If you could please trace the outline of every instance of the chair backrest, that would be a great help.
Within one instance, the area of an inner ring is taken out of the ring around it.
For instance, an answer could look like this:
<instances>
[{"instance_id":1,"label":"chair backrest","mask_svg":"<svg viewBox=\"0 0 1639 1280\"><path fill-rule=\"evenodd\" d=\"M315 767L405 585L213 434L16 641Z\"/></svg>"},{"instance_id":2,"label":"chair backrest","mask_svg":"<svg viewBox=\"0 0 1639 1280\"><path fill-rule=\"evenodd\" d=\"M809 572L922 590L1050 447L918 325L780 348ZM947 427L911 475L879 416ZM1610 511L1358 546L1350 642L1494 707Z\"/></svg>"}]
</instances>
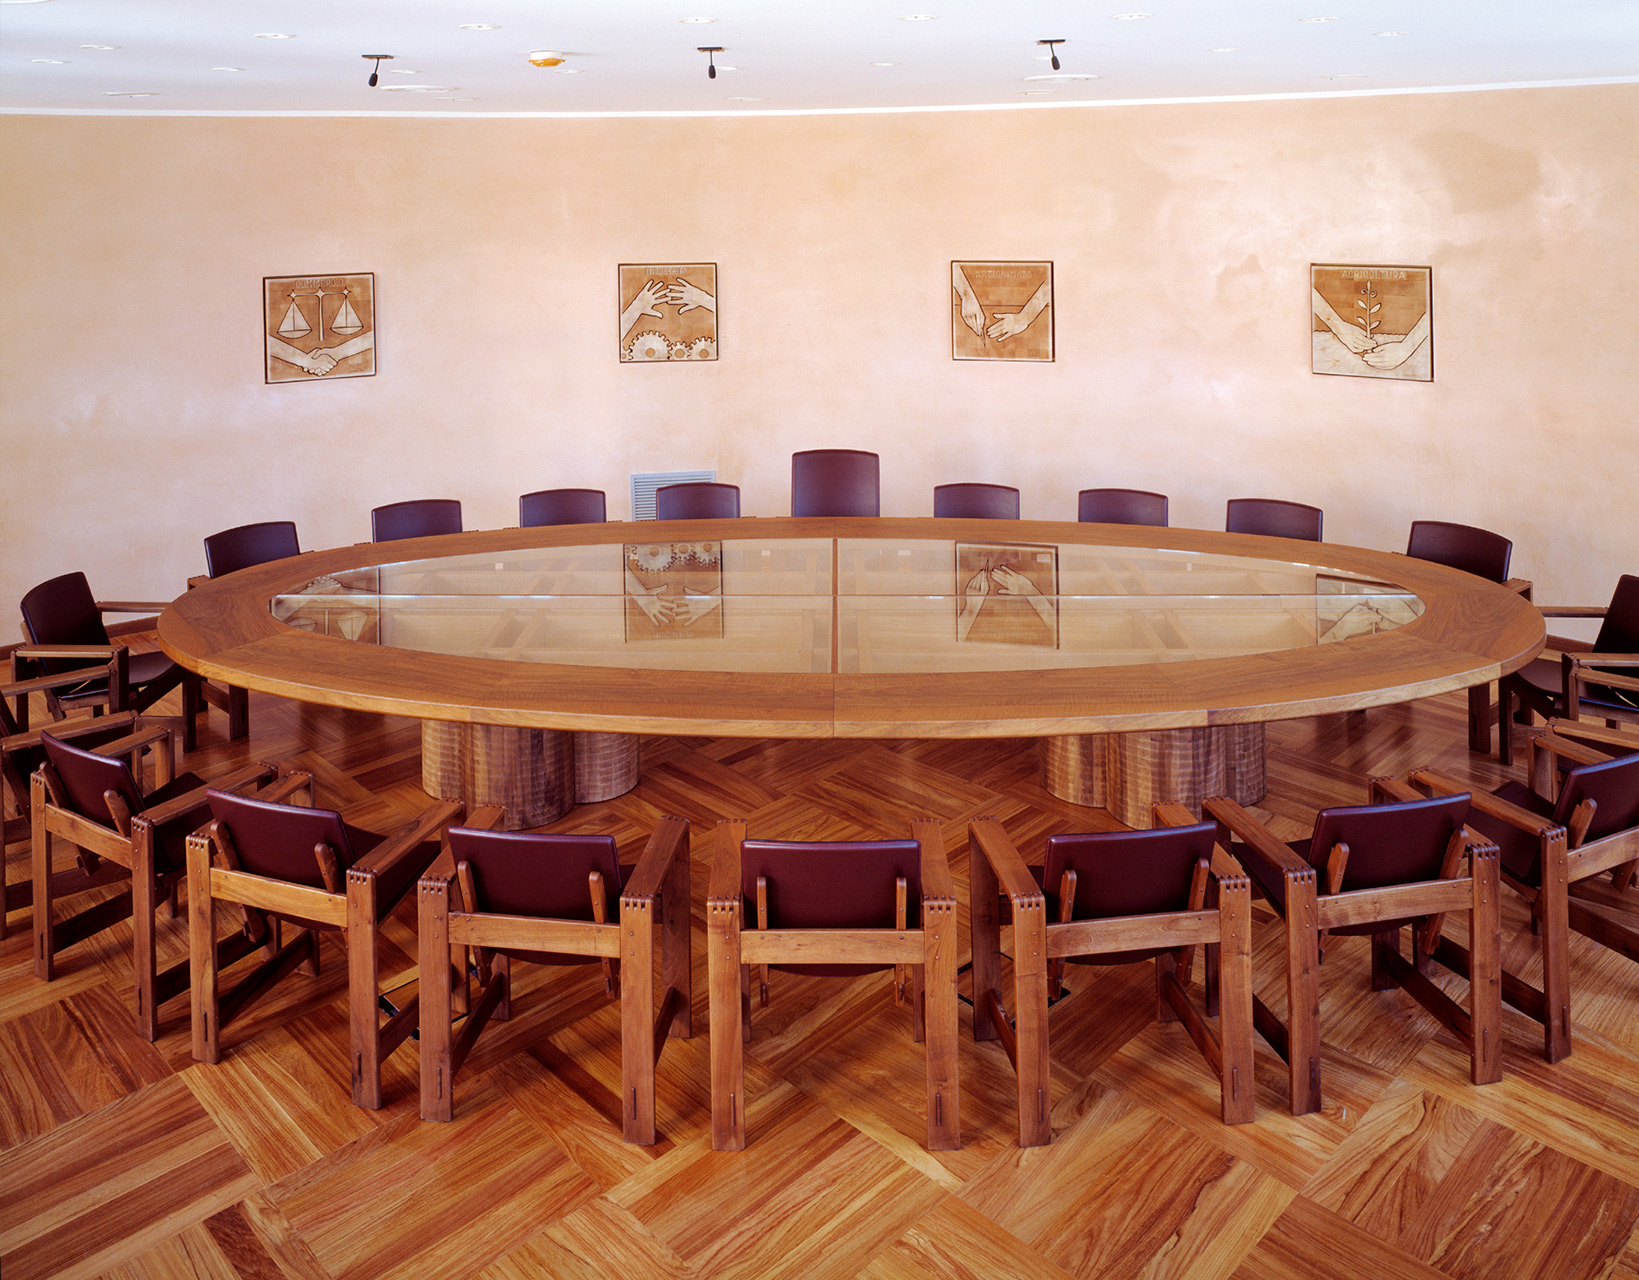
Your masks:
<instances>
[{"instance_id":1,"label":"chair backrest","mask_svg":"<svg viewBox=\"0 0 1639 1280\"><path fill-rule=\"evenodd\" d=\"M1639 576L1624 574L1620 578L1593 645L1594 652L1617 653L1639 653ZM1630 675L1634 673L1630 670L1622 673Z\"/></svg>"},{"instance_id":2,"label":"chair backrest","mask_svg":"<svg viewBox=\"0 0 1639 1280\"><path fill-rule=\"evenodd\" d=\"M792 491L791 514L796 517L880 516L880 459L874 452L845 449L819 449L794 453L792 457Z\"/></svg>"},{"instance_id":3,"label":"chair backrest","mask_svg":"<svg viewBox=\"0 0 1639 1280\"><path fill-rule=\"evenodd\" d=\"M1244 498L1228 500L1226 516L1226 531L1316 541L1322 541L1323 512L1318 508L1304 504L1280 500Z\"/></svg>"},{"instance_id":4,"label":"chair backrest","mask_svg":"<svg viewBox=\"0 0 1639 1280\"><path fill-rule=\"evenodd\" d=\"M478 902L470 905L476 911L543 918L591 921L593 916L588 885L588 875L595 870L604 878L607 922L618 920L622 875L615 838L607 835L567 835L493 831L453 826L449 830L450 851L456 861L470 864Z\"/></svg>"},{"instance_id":5,"label":"chair backrest","mask_svg":"<svg viewBox=\"0 0 1639 1280\"><path fill-rule=\"evenodd\" d=\"M1573 813L1584 800L1591 799L1597 804L1594 815L1583 841L1595 840L1639 826L1639 753L1596 764L1576 767L1569 771L1562 781L1553 814L1553 821L1560 825L1568 824Z\"/></svg>"},{"instance_id":6,"label":"chair backrest","mask_svg":"<svg viewBox=\"0 0 1639 1280\"><path fill-rule=\"evenodd\" d=\"M463 530L460 501L447 499L425 499L401 502L377 507L372 510L372 535L375 543L409 538L459 533Z\"/></svg>"},{"instance_id":7,"label":"chair backrest","mask_svg":"<svg viewBox=\"0 0 1639 1280\"><path fill-rule=\"evenodd\" d=\"M206 537L204 543L207 571L210 577L216 578L241 569L300 554L296 526L292 521L269 521L238 526Z\"/></svg>"},{"instance_id":8,"label":"chair backrest","mask_svg":"<svg viewBox=\"0 0 1639 1280\"><path fill-rule=\"evenodd\" d=\"M1216 823L1206 822L1190 826L1049 836L1043 868L1044 890L1057 895L1065 870L1074 870L1077 878L1073 919L1096 919L1179 911L1187 908L1195 864L1212 856L1217 833Z\"/></svg>"},{"instance_id":9,"label":"chair backrest","mask_svg":"<svg viewBox=\"0 0 1639 1280\"><path fill-rule=\"evenodd\" d=\"M210 788L206 792L212 816L226 827L244 872L316 888L326 888L314 850L319 843L327 844L335 854L339 872L345 873L362 851L355 849L347 826L336 812L320 808L271 802Z\"/></svg>"},{"instance_id":10,"label":"chair backrest","mask_svg":"<svg viewBox=\"0 0 1639 1280\"><path fill-rule=\"evenodd\" d=\"M770 927L804 929L847 928L894 928L897 878L904 877L907 884L907 927L918 928L921 879L920 847L915 840L855 842L796 842L745 840L741 849L741 871L747 927L756 926L757 877L766 877ZM887 966L867 964L829 964L775 965L782 970L817 976L845 976L876 971Z\"/></svg>"},{"instance_id":11,"label":"chair backrest","mask_svg":"<svg viewBox=\"0 0 1639 1280\"><path fill-rule=\"evenodd\" d=\"M655 517L659 520L680 519L737 518L740 514L740 491L737 485L718 482L688 482L663 486L655 490L654 498Z\"/></svg>"},{"instance_id":12,"label":"chair backrest","mask_svg":"<svg viewBox=\"0 0 1639 1280\"><path fill-rule=\"evenodd\" d=\"M1081 490L1078 500L1078 521L1088 522L1168 527L1168 496L1160 493L1120 488Z\"/></svg>"},{"instance_id":13,"label":"chair backrest","mask_svg":"<svg viewBox=\"0 0 1639 1280\"><path fill-rule=\"evenodd\" d=\"M42 732L40 738L45 754L62 785L66 807L85 818L110 827L114 825L113 816L104 797L106 792L113 791L120 795L133 815L144 809L143 793L127 761L122 758L111 758L57 739L48 732Z\"/></svg>"},{"instance_id":14,"label":"chair backrest","mask_svg":"<svg viewBox=\"0 0 1639 1280\"><path fill-rule=\"evenodd\" d=\"M1466 823L1470 805L1469 793L1410 801L1373 805L1328 808L1319 812L1306 856L1311 864L1324 873L1332 847L1342 841L1350 850L1342 888L1349 891L1437 879L1452 835Z\"/></svg>"},{"instance_id":15,"label":"chair backrest","mask_svg":"<svg viewBox=\"0 0 1639 1280\"><path fill-rule=\"evenodd\" d=\"M519 527L537 527L570 524L602 523L606 521L606 496L603 490L584 488L560 488L538 491L521 495L519 501Z\"/></svg>"},{"instance_id":16,"label":"chair backrest","mask_svg":"<svg viewBox=\"0 0 1639 1280\"><path fill-rule=\"evenodd\" d=\"M1017 488L989 483L953 483L936 486L934 490L934 517L958 518L1020 519L1020 492Z\"/></svg>"},{"instance_id":17,"label":"chair backrest","mask_svg":"<svg viewBox=\"0 0 1639 1280\"><path fill-rule=\"evenodd\" d=\"M84 574L73 572L56 577L34 587L23 598L20 605L24 631L30 642L41 645L109 645L110 638ZM19 679L37 674L55 674L85 665L83 660L45 659L19 665Z\"/></svg>"},{"instance_id":18,"label":"chair backrest","mask_svg":"<svg viewBox=\"0 0 1639 1280\"><path fill-rule=\"evenodd\" d=\"M1415 521L1411 524L1407 556L1448 566L1500 583L1507 581L1513 543L1502 536L1474 526L1442 521Z\"/></svg>"},{"instance_id":19,"label":"chair backrest","mask_svg":"<svg viewBox=\"0 0 1639 1280\"><path fill-rule=\"evenodd\" d=\"M26 815L30 802L27 781L39 764L47 758L43 745L13 746L5 752L7 766L6 779L21 783L21 788L14 796L20 810ZM76 728L71 745L86 750L93 750L130 734L133 728L129 717L118 717L110 723L104 716L93 720L72 721ZM19 731L4 701L0 698L0 729L8 736Z\"/></svg>"}]
</instances>

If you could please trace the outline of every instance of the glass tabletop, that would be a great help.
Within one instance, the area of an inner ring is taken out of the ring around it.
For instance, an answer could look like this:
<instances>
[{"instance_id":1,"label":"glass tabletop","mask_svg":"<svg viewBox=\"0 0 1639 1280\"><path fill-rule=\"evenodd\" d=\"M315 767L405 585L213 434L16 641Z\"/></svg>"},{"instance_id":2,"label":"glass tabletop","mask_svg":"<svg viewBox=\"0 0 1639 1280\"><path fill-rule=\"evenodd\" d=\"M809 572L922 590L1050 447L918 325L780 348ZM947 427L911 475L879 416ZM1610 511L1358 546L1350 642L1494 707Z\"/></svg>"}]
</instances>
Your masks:
<instances>
[{"instance_id":1,"label":"glass tabletop","mask_svg":"<svg viewBox=\"0 0 1639 1280\"><path fill-rule=\"evenodd\" d=\"M632 668L771 673L951 672L1096 667L1226 657L1303 648L1391 630L1421 615L1422 599L1391 583L1370 580L1315 564L1153 548L1017 541L898 538L766 538L580 544L416 560L332 573L271 599L272 614L287 625L354 641L426 652L530 662Z\"/></svg>"}]
</instances>

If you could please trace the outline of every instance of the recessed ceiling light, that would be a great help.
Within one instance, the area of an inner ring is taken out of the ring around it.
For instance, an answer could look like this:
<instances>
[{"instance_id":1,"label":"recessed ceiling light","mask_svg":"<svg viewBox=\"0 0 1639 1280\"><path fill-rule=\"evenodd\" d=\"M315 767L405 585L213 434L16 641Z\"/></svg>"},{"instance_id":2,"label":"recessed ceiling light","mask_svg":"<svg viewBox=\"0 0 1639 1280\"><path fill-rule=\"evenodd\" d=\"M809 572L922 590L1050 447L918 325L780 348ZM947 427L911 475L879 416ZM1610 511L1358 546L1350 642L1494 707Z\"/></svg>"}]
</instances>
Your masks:
<instances>
[{"instance_id":1,"label":"recessed ceiling light","mask_svg":"<svg viewBox=\"0 0 1639 1280\"><path fill-rule=\"evenodd\" d=\"M288 40L294 37L288 33L268 32L266 33L257 33L253 38L269 40Z\"/></svg>"},{"instance_id":2,"label":"recessed ceiling light","mask_svg":"<svg viewBox=\"0 0 1639 1280\"><path fill-rule=\"evenodd\" d=\"M718 20L714 17L694 16L679 19L679 22L684 24L699 25L714 23Z\"/></svg>"},{"instance_id":3,"label":"recessed ceiling light","mask_svg":"<svg viewBox=\"0 0 1639 1280\"><path fill-rule=\"evenodd\" d=\"M581 73L584 69L566 66L558 68L558 74L568 75Z\"/></svg>"},{"instance_id":4,"label":"recessed ceiling light","mask_svg":"<svg viewBox=\"0 0 1639 1280\"><path fill-rule=\"evenodd\" d=\"M153 92L147 91L104 91L103 96L134 98L143 98L155 96Z\"/></svg>"},{"instance_id":5,"label":"recessed ceiling light","mask_svg":"<svg viewBox=\"0 0 1639 1280\"><path fill-rule=\"evenodd\" d=\"M1024 78L1027 83L1034 82L1060 82L1093 80L1098 78L1096 74L1080 73L1065 73L1061 72L1028 76Z\"/></svg>"},{"instance_id":6,"label":"recessed ceiling light","mask_svg":"<svg viewBox=\"0 0 1639 1280\"><path fill-rule=\"evenodd\" d=\"M473 31L492 31L500 29L497 25L484 23L465 23L459 25L457 29Z\"/></svg>"},{"instance_id":7,"label":"recessed ceiling light","mask_svg":"<svg viewBox=\"0 0 1639 1280\"><path fill-rule=\"evenodd\" d=\"M389 69L388 74L403 75L416 75L420 73L417 70L402 68Z\"/></svg>"},{"instance_id":8,"label":"recessed ceiling light","mask_svg":"<svg viewBox=\"0 0 1639 1280\"><path fill-rule=\"evenodd\" d=\"M96 51L111 51L116 50L118 46L99 44L84 44L79 47L83 50Z\"/></svg>"},{"instance_id":9,"label":"recessed ceiling light","mask_svg":"<svg viewBox=\"0 0 1639 1280\"><path fill-rule=\"evenodd\" d=\"M936 20L938 15L918 13L917 14L901 15L898 20L910 22L918 22Z\"/></svg>"},{"instance_id":10,"label":"recessed ceiling light","mask_svg":"<svg viewBox=\"0 0 1639 1280\"><path fill-rule=\"evenodd\" d=\"M1238 52L1240 47L1219 47L1210 49L1209 52L1220 54Z\"/></svg>"},{"instance_id":11,"label":"recessed ceiling light","mask_svg":"<svg viewBox=\"0 0 1639 1280\"><path fill-rule=\"evenodd\" d=\"M33 63L51 65L67 65L66 61L62 60L46 58L35 58L30 60ZM20 2L20 0L9 0L9 2Z\"/></svg>"},{"instance_id":12,"label":"recessed ceiling light","mask_svg":"<svg viewBox=\"0 0 1639 1280\"><path fill-rule=\"evenodd\" d=\"M1128 21L1146 19L1152 16L1150 13L1134 12L1132 13L1123 13L1112 15L1113 20Z\"/></svg>"},{"instance_id":13,"label":"recessed ceiling light","mask_svg":"<svg viewBox=\"0 0 1639 1280\"><path fill-rule=\"evenodd\" d=\"M1373 34L1378 37L1397 37L1409 35L1411 33L1404 31L1381 31Z\"/></svg>"},{"instance_id":14,"label":"recessed ceiling light","mask_svg":"<svg viewBox=\"0 0 1639 1280\"><path fill-rule=\"evenodd\" d=\"M212 67L212 70L216 72L242 72L246 69L240 67L224 66Z\"/></svg>"},{"instance_id":15,"label":"recessed ceiling light","mask_svg":"<svg viewBox=\"0 0 1639 1280\"><path fill-rule=\"evenodd\" d=\"M715 64L718 71L723 72L735 72L741 69L738 65Z\"/></svg>"},{"instance_id":16,"label":"recessed ceiling light","mask_svg":"<svg viewBox=\"0 0 1639 1280\"><path fill-rule=\"evenodd\" d=\"M453 91L451 86L436 86L413 84L394 84L382 86L382 92L397 92L447 94Z\"/></svg>"},{"instance_id":17,"label":"recessed ceiling light","mask_svg":"<svg viewBox=\"0 0 1639 1280\"><path fill-rule=\"evenodd\" d=\"M740 96L734 96L727 99L731 102L758 102L766 100L762 97Z\"/></svg>"},{"instance_id":18,"label":"recessed ceiling light","mask_svg":"<svg viewBox=\"0 0 1639 1280\"><path fill-rule=\"evenodd\" d=\"M1339 19L1335 16L1317 16L1315 17L1307 17L1299 19L1299 23L1310 24L1316 24L1337 22Z\"/></svg>"},{"instance_id":19,"label":"recessed ceiling light","mask_svg":"<svg viewBox=\"0 0 1639 1280\"><path fill-rule=\"evenodd\" d=\"M889 68L898 66L898 63L889 61L877 61L870 64L872 67L881 68Z\"/></svg>"}]
</instances>

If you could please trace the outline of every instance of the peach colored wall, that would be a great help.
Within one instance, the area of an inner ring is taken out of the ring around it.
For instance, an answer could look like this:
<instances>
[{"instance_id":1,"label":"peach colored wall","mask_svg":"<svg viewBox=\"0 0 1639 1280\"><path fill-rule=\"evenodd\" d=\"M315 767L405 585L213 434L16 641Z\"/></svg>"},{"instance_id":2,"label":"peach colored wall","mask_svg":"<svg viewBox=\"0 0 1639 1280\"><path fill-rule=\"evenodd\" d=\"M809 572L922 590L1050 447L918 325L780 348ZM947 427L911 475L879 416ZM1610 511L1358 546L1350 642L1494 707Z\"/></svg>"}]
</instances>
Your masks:
<instances>
[{"instance_id":1,"label":"peach colored wall","mask_svg":"<svg viewBox=\"0 0 1639 1280\"><path fill-rule=\"evenodd\" d=\"M742 486L747 515L786 510L791 450L820 445L868 446L883 453L886 513L927 514L935 482L986 477L1021 486L1026 517L1072 517L1077 488L1110 483L1170 491L1175 524L1221 527L1225 498L1262 493L1323 505L1330 540L1399 549L1418 515L1486 524L1515 539L1517 572L1537 579L1539 601L1604 602L1619 572L1639 570L1635 344L1626 336L1639 294L1639 88L1622 86L1360 99L985 113L685 120L451 120L6 118L0 125L0 416L4 610L35 580L83 566L100 596L169 597L202 567L201 536L244 520L293 517L309 547L366 539L371 505L421 495L460 496L471 527L512 524L519 491L562 484L603 486L623 517L630 471L707 466ZM1437 380L1433 385L1315 376L1308 371L1310 261L1433 265ZM259 334L262 275L374 271L378 275L378 377L264 387ZM953 257L1054 259L1058 361L1050 366L950 361L947 262ZM630 366L615 361L617 263L701 259L720 264L722 360L712 365Z\"/></svg>"}]
</instances>

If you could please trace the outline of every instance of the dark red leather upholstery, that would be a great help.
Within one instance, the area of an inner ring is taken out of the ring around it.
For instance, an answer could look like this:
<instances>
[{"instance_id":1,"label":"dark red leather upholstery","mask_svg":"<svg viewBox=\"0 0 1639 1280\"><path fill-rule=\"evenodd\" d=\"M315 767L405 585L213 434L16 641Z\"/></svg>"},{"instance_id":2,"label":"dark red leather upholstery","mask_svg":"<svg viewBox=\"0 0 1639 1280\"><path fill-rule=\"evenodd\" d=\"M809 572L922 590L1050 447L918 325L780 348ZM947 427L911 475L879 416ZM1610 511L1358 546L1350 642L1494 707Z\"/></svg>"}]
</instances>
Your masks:
<instances>
[{"instance_id":1,"label":"dark red leather upholstery","mask_svg":"<svg viewBox=\"0 0 1639 1280\"><path fill-rule=\"evenodd\" d=\"M1159 493L1119 488L1081 490L1078 500L1078 522L1089 522L1164 527L1168 527L1168 496Z\"/></svg>"},{"instance_id":2,"label":"dark red leather upholstery","mask_svg":"<svg viewBox=\"0 0 1639 1280\"><path fill-rule=\"evenodd\" d=\"M848 449L820 449L793 453L791 515L817 517L880 516L880 461L877 453Z\"/></svg>"},{"instance_id":3,"label":"dark red leather upholstery","mask_svg":"<svg viewBox=\"0 0 1639 1280\"><path fill-rule=\"evenodd\" d=\"M1639 576L1624 574L1620 578L1592 647L1595 653L1639 654ZM1545 715L1568 716L1572 710L1563 706L1563 675L1560 661L1538 658L1504 679L1504 685L1528 685L1527 703ZM1630 712L1639 705L1639 694L1589 682L1580 687L1581 710L1597 715L1600 706L1610 706ZM1630 676L1636 673L1630 668L1619 673Z\"/></svg>"},{"instance_id":4,"label":"dark red leather upholstery","mask_svg":"<svg viewBox=\"0 0 1639 1280\"><path fill-rule=\"evenodd\" d=\"M441 499L409 500L372 509L372 535L375 542L458 533L463 530L460 500Z\"/></svg>"},{"instance_id":5,"label":"dark red leather upholstery","mask_svg":"<svg viewBox=\"0 0 1639 1280\"><path fill-rule=\"evenodd\" d=\"M209 577L216 578L241 569L300 554L296 526L292 521L269 521L238 526L204 538L205 555Z\"/></svg>"},{"instance_id":6,"label":"dark red leather upholstery","mask_svg":"<svg viewBox=\"0 0 1639 1280\"><path fill-rule=\"evenodd\" d=\"M1407 552L1410 557L1441 564L1499 583L1507 582L1512 546L1511 541L1487 530L1462 524L1439 521L1414 521L1411 526Z\"/></svg>"},{"instance_id":7,"label":"dark red leather upholstery","mask_svg":"<svg viewBox=\"0 0 1639 1280\"><path fill-rule=\"evenodd\" d=\"M1521 783L1511 782L1493 792L1499 797L1561 826L1567 825L1579 805L1588 798L1596 802L1595 814L1583 840L1592 841L1639 826L1639 753L1598 764L1575 767L1563 776L1555 803L1548 802ZM1541 842L1535 836L1477 811L1469 819L1471 825L1499 845L1504 868L1526 884L1541 886Z\"/></svg>"},{"instance_id":8,"label":"dark red leather upholstery","mask_svg":"<svg viewBox=\"0 0 1639 1280\"><path fill-rule=\"evenodd\" d=\"M471 911L587 922L594 920L589 889L589 874L596 870L604 881L606 923L618 921L620 893L625 881L614 838L606 835L559 835L493 831L451 826L449 834L451 852L456 861L470 866L478 902L467 906ZM598 964L596 956L509 950L502 953L519 959L542 964Z\"/></svg>"},{"instance_id":9,"label":"dark red leather upholstery","mask_svg":"<svg viewBox=\"0 0 1639 1280\"><path fill-rule=\"evenodd\" d=\"M606 496L603 490L584 488L558 488L523 494L519 500L519 527L537 527L570 524L602 523L606 521Z\"/></svg>"},{"instance_id":10,"label":"dark red leather upholstery","mask_svg":"<svg viewBox=\"0 0 1639 1280\"><path fill-rule=\"evenodd\" d=\"M1279 500L1244 498L1231 500L1227 504L1226 531L1316 541L1322 541L1323 512L1318 508L1303 504Z\"/></svg>"},{"instance_id":11,"label":"dark red leather upholstery","mask_svg":"<svg viewBox=\"0 0 1639 1280\"><path fill-rule=\"evenodd\" d=\"M1020 519L1020 492L1017 488L989 483L953 483L936 486L934 490L934 516L953 518Z\"/></svg>"},{"instance_id":12,"label":"dark red leather upholstery","mask_svg":"<svg viewBox=\"0 0 1639 1280\"><path fill-rule=\"evenodd\" d=\"M63 786L65 806L89 820L114 830L115 824L104 794L112 790L123 799L133 818L204 785L203 779L191 773L183 773L144 796L126 760L108 757L57 739L45 730L40 735L42 747ZM206 820L207 809L203 802L155 827L155 868L161 874L181 867L185 860L185 839Z\"/></svg>"},{"instance_id":13,"label":"dark red leather upholstery","mask_svg":"<svg viewBox=\"0 0 1639 1280\"><path fill-rule=\"evenodd\" d=\"M655 516L658 520L681 519L736 518L740 516L740 491L737 485L717 482L687 482L659 487L655 493Z\"/></svg>"},{"instance_id":14,"label":"dark red leather upholstery","mask_svg":"<svg viewBox=\"0 0 1639 1280\"><path fill-rule=\"evenodd\" d=\"M25 630L31 642L41 645L75 645L108 646L112 643L84 574L73 571L35 586L23 598L20 606ZM137 690L163 681L166 688L174 687L183 678L180 668L161 652L131 654L129 667L130 685ZM57 691L57 701L69 707L107 695L107 679L98 679L68 690ZM18 663L18 679L26 679L38 674L60 674L84 663L66 659L42 659Z\"/></svg>"}]
</instances>

